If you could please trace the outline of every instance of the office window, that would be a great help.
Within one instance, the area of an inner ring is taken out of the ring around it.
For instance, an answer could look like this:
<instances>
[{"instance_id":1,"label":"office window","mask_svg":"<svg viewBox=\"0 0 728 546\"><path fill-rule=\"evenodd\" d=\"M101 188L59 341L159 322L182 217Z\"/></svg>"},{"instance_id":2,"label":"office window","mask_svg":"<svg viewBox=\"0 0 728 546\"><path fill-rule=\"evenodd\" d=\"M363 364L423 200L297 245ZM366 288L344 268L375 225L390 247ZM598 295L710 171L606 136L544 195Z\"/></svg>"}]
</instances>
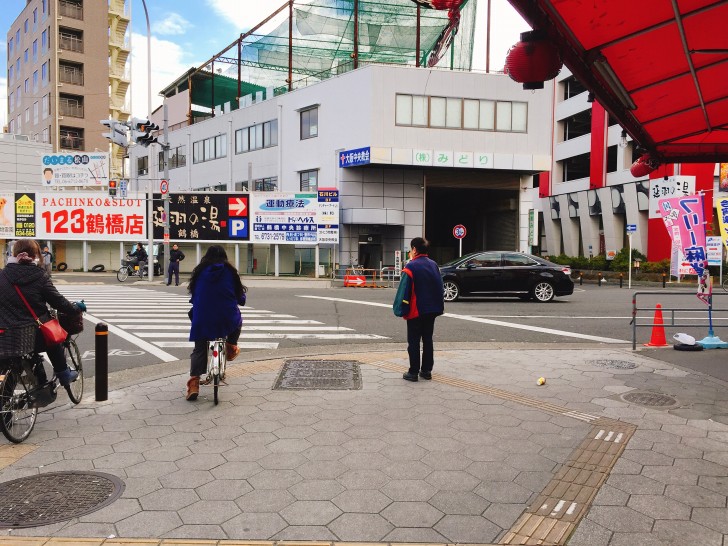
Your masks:
<instances>
[{"instance_id":1,"label":"office window","mask_svg":"<svg viewBox=\"0 0 728 546\"><path fill-rule=\"evenodd\" d=\"M36 69L33 74L33 91L35 94L38 90L38 72Z\"/></svg>"},{"instance_id":2,"label":"office window","mask_svg":"<svg viewBox=\"0 0 728 546\"><path fill-rule=\"evenodd\" d=\"M21 134L22 132L22 119L21 115L18 115L16 119L16 126L17 134Z\"/></svg>"},{"instance_id":3,"label":"office window","mask_svg":"<svg viewBox=\"0 0 728 546\"><path fill-rule=\"evenodd\" d=\"M46 61L48 62L43 63L42 68L42 76L41 78L43 87L49 83L49 67L50 61Z\"/></svg>"},{"instance_id":4,"label":"office window","mask_svg":"<svg viewBox=\"0 0 728 546\"><path fill-rule=\"evenodd\" d=\"M313 107L300 112L301 135L300 136L301 140L316 137L318 136L318 107Z\"/></svg>"},{"instance_id":5,"label":"office window","mask_svg":"<svg viewBox=\"0 0 728 546\"><path fill-rule=\"evenodd\" d=\"M27 19L25 19L24 24L24 33L27 34L29 29L29 20Z\"/></svg>"},{"instance_id":6,"label":"office window","mask_svg":"<svg viewBox=\"0 0 728 546\"><path fill-rule=\"evenodd\" d=\"M496 104L496 130L501 131L510 131L512 127L512 119L511 104L510 102L498 101Z\"/></svg>"},{"instance_id":7,"label":"office window","mask_svg":"<svg viewBox=\"0 0 728 546\"><path fill-rule=\"evenodd\" d=\"M49 128L45 128L42 132L42 142L45 143L49 143Z\"/></svg>"},{"instance_id":8,"label":"office window","mask_svg":"<svg viewBox=\"0 0 728 546\"><path fill-rule=\"evenodd\" d=\"M517 132L527 132L527 103L517 102L511 102L512 114L512 131Z\"/></svg>"},{"instance_id":9,"label":"office window","mask_svg":"<svg viewBox=\"0 0 728 546\"><path fill-rule=\"evenodd\" d=\"M14 93L12 92L10 92L8 97L9 107L9 111L11 111L11 113L14 108Z\"/></svg>"},{"instance_id":10,"label":"office window","mask_svg":"<svg viewBox=\"0 0 728 546\"><path fill-rule=\"evenodd\" d=\"M16 105L19 106L20 106L22 101L21 88L19 85L16 89Z\"/></svg>"},{"instance_id":11,"label":"office window","mask_svg":"<svg viewBox=\"0 0 728 546\"><path fill-rule=\"evenodd\" d=\"M13 83L14 73L14 65L11 65L8 70L8 84L12 84Z\"/></svg>"},{"instance_id":12,"label":"office window","mask_svg":"<svg viewBox=\"0 0 728 546\"><path fill-rule=\"evenodd\" d=\"M47 0L42 0L42 10L41 10L43 14L47 13Z\"/></svg>"},{"instance_id":13,"label":"office window","mask_svg":"<svg viewBox=\"0 0 728 546\"><path fill-rule=\"evenodd\" d=\"M30 122L30 108L26 108L25 111L25 122L28 123Z\"/></svg>"},{"instance_id":14,"label":"office window","mask_svg":"<svg viewBox=\"0 0 728 546\"><path fill-rule=\"evenodd\" d=\"M37 62L38 58L38 39L34 40L32 45L33 63Z\"/></svg>"},{"instance_id":15,"label":"office window","mask_svg":"<svg viewBox=\"0 0 728 546\"><path fill-rule=\"evenodd\" d=\"M254 191L277 191L277 177L271 177L269 178L256 179L253 182Z\"/></svg>"},{"instance_id":16,"label":"office window","mask_svg":"<svg viewBox=\"0 0 728 546\"><path fill-rule=\"evenodd\" d=\"M16 61L16 73L19 77L20 75L20 59L19 57ZM26 63L27 61L27 56L26 58Z\"/></svg>"},{"instance_id":17,"label":"office window","mask_svg":"<svg viewBox=\"0 0 728 546\"><path fill-rule=\"evenodd\" d=\"M410 95L401 95L397 94L395 100L395 105L396 109L395 118L395 123L398 125L412 126L412 107L413 97Z\"/></svg>"},{"instance_id":18,"label":"office window","mask_svg":"<svg viewBox=\"0 0 728 546\"><path fill-rule=\"evenodd\" d=\"M172 169L186 166L186 146L179 146L177 147L173 147L168 150L168 168ZM164 151L159 152L159 161L160 169L164 169Z\"/></svg>"},{"instance_id":19,"label":"office window","mask_svg":"<svg viewBox=\"0 0 728 546\"><path fill-rule=\"evenodd\" d=\"M442 97L430 97L430 127L443 128L446 126L446 120L447 112L446 108L447 104L447 100Z\"/></svg>"},{"instance_id":20,"label":"office window","mask_svg":"<svg viewBox=\"0 0 728 546\"><path fill-rule=\"evenodd\" d=\"M50 94L49 94L42 96L42 118L45 119L47 118L49 114L50 98Z\"/></svg>"},{"instance_id":21,"label":"office window","mask_svg":"<svg viewBox=\"0 0 728 546\"><path fill-rule=\"evenodd\" d=\"M427 126L428 122L429 105L427 96L409 95L396 95L396 124L410 126Z\"/></svg>"},{"instance_id":22,"label":"office window","mask_svg":"<svg viewBox=\"0 0 728 546\"><path fill-rule=\"evenodd\" d=\"M463 129L479 129L479 108L480 104L478 100L470 99L464 99L463 104Z\"/></svg>"},{"instance_id":23,"label":"office window","mask_svg":"<svg viewBox=\"0 0 728 546\"><path fill-rule=\"evenodd\" d=\"M198 163L212 160L224 157L227 155L227 134L222 134L218 136L199 141L193 143L193 163Z\"/></svg>"},{"instance_id":24,"label":"office window","mask_svg":"<svg viewBox=\"0 0 728 546\"><path fill-rule=\"evenodd\" d=\"M264 123L240 129L235 131L235 153L237 154L278 145L278 124L277 119Z\"/></svg>"},{"instance_id":25,"label":"office window","mask_svg":"<svg viewBox=\"0 0 728 546\"><path fill-rule=\"evenodd\" d=\"M460 129L462 126L462 99L456 98L446 98L446 127Z\"/></svg>"},{"instance_id":26,"label":"office window","mask_svg":"<svg viewBox=\"0 0 728 546\"><path fill-rule=\"evenodd\" d=\"M149 156L145 156L137 158L137 175L139 176L148 174L149 168L148 164L149 162Z\"/></svg>"},{"instance_id":27,"label":"office window","mask_svg":"<svg viewBox=\"0 0 728 546\"><path fill-rule=\"evenodd\" d=\"M20 37L20 30L19 28L16 32L16 37L15 35L16 43L19 46L21 42Z\"/></svg>"},{"instance_id":28,"label":"office window","mask_svg":"<svg viewBox=\"0 0 728 546\"><path fill-rule=\"evenodd\" d=\"M8 42L8 55L11 56L13 52L14 46L14 41L13 37L11 37Z\"/></svg>"},{"instance_id":29,"label":"office window","mask_svg":"<svg viewBox=\"0 0 728 546\"><path fill-rule=\"evenodd\" d=\"M45 53L48 47L48 33L47 29L42 31L41 40L41 48L42 54L46 54Z\"/></svg>"},{"instance_id":30,"label":"office window","mask_svg":"<svg viewBox=\"0 0 728 546\"><path fill-rule=\"evenodd\" d=\"M27 49L24 51L23 58L23 63L26 64L28 63L29 59L29 49Z\"/></svg>"},{"instance_id":31,"label":"office window","mask_svg":"<svg viewBox=\"0 0 728 546\"><path fill-rule=\"evenodd\" d=\"M12 118L9 122L9 131L10 133L14 133L15 126L15 122Z\"/></svg>"},{"instance_id":32,"label":"office window","mask_svg":"<svg viewBox=\"0 0 728 546\"><path fill-rule=\"evenodd\" d=\"M27 77L24 82L24 92L27 94L29 92L30 86L30 81Z\"/></svg>"},{"instance_id":33,"label":"office window","mask_svg":"<svg viewBox=\"0 0 728 546\"><path fill-rule=\"evenodd\" d=\"M39 105L38 101L35 101L33 105L33 121L34 125L37 125L39 121Z\"/></svg>"},{"instance_id":34,"label":"office window","mask_svg":"<svg viewBox=\"0 0 728 546\"><path fill-rule=\"evenodd\" d=\"M307 192L313 192L317 191L317 185L318 170L310 170L306 171L300 171L300 190Z\"/></svg>"},{"instance_id":35,"label":"office window","mask_svg":"<svg viewBox=\"0 0 728 546\"><path fill-rule=\"evenodd\" d=\"M38 20L37 13L37 9L36 7L33 11L33 31L34 33L37 29L37 24Z\"/></svg>"},{"instance_id":36,"label":"office window","mask_svg":"<svg viewBox=\"0 0 728 546\"><path fill-rule=\"evenodd\" d=\"M617 149L617 145L607 147L607 172L617 172L617 156L618 158Z\"/></svg>"}]
</instances>

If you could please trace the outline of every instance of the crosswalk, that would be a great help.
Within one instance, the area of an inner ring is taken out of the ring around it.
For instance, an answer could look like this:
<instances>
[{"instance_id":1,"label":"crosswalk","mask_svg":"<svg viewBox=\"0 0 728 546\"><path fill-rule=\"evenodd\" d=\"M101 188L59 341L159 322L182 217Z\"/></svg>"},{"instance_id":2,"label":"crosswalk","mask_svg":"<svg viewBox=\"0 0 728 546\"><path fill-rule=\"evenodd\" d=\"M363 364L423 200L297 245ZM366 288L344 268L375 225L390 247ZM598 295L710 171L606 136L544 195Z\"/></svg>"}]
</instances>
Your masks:
<instances>
[{"instance_id":1,"label":"crosswalk","mask_svg":"<svg viewBox=\"0 0 728 546\"><path fill-rule=\"evenodd\" d=\"M180 356L173 355L164 350L191 349L194 344L188 340L190 321L187 314L190 307L188 293L176 294L145 288L108 285L75 285L58 286L59 291L70 301L84 300L88 308L85 318L92 323L105 322L109 327L109 332L119 336L166 361L177 360ZM329 326L319 321L247 306L241 308L243 327L238 346L242 349L276 349L283 340L309 341L332 340L384 340L388 337L372 334L360 334L349 328L341 326Z\"/></svg>"}]
</instances>

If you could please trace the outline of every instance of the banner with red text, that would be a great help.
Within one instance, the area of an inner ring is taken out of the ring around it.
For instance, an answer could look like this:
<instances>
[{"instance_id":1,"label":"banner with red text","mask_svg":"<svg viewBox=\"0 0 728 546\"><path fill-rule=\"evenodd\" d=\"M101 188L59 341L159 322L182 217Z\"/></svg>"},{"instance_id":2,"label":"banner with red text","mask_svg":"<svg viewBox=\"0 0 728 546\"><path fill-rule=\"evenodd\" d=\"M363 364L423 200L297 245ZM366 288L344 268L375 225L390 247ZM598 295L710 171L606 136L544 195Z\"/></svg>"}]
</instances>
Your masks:
<instances>
[{"instance_id":1,"label":"banner with red text","mask_svg":"<svg viewBox=\"0 0 728 546\"><path fill-rule=\"evenodd\" d=\"M113 199L100 192L50 192L35 194L35 237L44 240L93 240L114 241L145 240L147 236L146 221L146 199L141 198Z\"/></svg>"}]
</instances>

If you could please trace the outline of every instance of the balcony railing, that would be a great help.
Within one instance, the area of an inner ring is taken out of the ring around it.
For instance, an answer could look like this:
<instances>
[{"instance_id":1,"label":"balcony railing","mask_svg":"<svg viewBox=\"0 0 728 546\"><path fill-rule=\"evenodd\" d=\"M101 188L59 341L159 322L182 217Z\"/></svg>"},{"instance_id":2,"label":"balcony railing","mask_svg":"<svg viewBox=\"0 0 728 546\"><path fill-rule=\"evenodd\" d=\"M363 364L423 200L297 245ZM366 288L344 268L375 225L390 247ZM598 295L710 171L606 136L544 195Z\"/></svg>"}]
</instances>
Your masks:
<instances>
[{"instance_id":1,"label":"balcony railing","mask_svg":"<svg viewBox=\"0 0 728 546\"><path fill-rule=\"evenodd\" d=\"M76 52L83 53L83 40L77 36L65 34L60 34L59 39L59 45L62 50L72 51Z\"/></svg>"},{"instance_id":2,"label":"balcony railing","mask_svg":"<svg viewBox=\"0 0 728 546\"><path fill-rule=\"evenodd\" d=\"M63 83L73 84L83 86L84 84L84 72L81 70L62 65L59 65L59 81Z\"/></svg>"},{"instance_id":3,"label":"balcony railing","mask_svg":"<svg viewBox=\"0 0 728 546\"><path fill-rule=\"evenodd\" d=\"M59 101L59 105L60 115L65 117L68 116L68 117L83 118L84 116L84 108L83 104L75 100L71 100L60 98Z\"/></svg>"},{"instance_id":4,"label":"balcony railing","mask_svg":"<svg viewBox=\"0 0 728 546\"><path fill-rule=\"evenodd\" d=\"M80 150L84 149L84 137L76 133L70 133L61 131L60 136L60 147L64 149Z\"/></svg>"},{"instance_id":5,"label":"balcony railing","mask_svg":"<svg viewBox=\"0 0 728 546\"><path fill-rule=\"evenodd\" d=\"M83 20L83 6L80 4L64 0L60 0L59 5L59 11L60 15L80 20Z\"/></svg>"}]
</instances>

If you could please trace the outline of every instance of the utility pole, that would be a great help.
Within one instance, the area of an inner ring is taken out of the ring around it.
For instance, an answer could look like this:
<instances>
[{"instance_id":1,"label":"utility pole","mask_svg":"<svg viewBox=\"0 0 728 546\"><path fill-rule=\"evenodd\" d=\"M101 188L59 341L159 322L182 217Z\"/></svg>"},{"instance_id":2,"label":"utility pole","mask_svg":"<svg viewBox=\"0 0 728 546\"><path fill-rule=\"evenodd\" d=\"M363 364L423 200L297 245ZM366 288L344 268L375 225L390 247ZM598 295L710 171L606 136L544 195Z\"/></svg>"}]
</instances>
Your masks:
<instances>
[{"instance_id":1,"label":"utility pole","mask_svg":"<svg viewBox=\"0 0 728 546\"><path fill-rule=\"evenodd\" d=\"M170 216L169 205L170 193L168 191L162 195L164 210L164 229L163 240L164 260L161 260L162 274L166 275L166 264L170 258ZM168 107L165 100L163 107L163 136L164 142L162 143L164 162L164 178L167 182L169 189L169 148L168 125Z\"/></svg>"},{"instance_id":2,"label":"utility pole","mask_svg":"<svg viewBox=\"0 0 728 546\"><path fill-rule=\"evenodd\" d=\"M154 250L153 225L153 182L151 176L149 176L148 189L147 210L148 220L147 224L148 234L148 280L151 282L154 278L154 258L153 254ZM149 118L151 118L151 36L148 12L145 0L142 0L143 8L145 13L147 33L147 107ZM149 148L149 158L148 163L151 169L154 147Z\"/></svg>"}]
</instances>

